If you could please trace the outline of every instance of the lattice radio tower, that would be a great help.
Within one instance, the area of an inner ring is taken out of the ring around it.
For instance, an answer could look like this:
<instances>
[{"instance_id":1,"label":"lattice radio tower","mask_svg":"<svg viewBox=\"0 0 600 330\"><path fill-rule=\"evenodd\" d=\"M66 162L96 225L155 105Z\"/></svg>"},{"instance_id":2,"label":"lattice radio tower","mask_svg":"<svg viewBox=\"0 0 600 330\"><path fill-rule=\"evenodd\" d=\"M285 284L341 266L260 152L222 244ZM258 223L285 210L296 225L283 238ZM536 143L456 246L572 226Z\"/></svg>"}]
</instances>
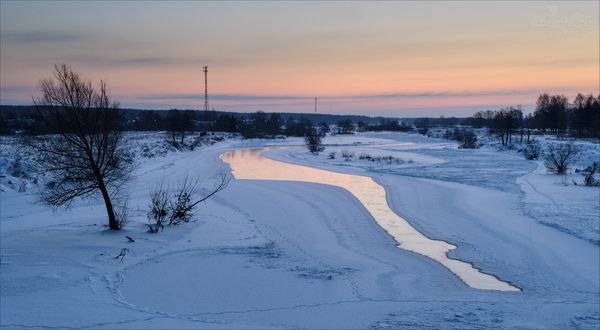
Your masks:
<instances>
[{"instance_id":1,"label":"lattice radio tower","mask_svg":"<svg viewBox=\"0 0 600 330\"><path fill-rule=\"evenodd\" d=\"M208 94L207 83L207 79L208 67L204 65L203 69L205 81L205 99L204 103L205 111L209 111Z\"/></svg>"}]
</instances>

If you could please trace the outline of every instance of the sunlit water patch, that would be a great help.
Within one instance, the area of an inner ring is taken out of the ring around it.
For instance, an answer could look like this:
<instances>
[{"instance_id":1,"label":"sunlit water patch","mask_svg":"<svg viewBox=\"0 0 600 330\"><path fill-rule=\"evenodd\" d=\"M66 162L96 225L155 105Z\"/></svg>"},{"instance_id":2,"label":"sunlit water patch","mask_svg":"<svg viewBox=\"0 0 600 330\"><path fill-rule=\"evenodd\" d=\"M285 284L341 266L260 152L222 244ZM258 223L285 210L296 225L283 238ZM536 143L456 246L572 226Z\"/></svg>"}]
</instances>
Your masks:
<instances>
[{"instance_id":1,"label":"sunlit water patch","mask_svg":"<svg viewBox=\"0 0 600 330\"><path fill-rule=\"evenodd\" d=\"M503 281L492 275L483 273L466 262L449 258L447 252L457 247L444 241L430 239L412 227L410 223L395 213L389 206L387 202L385 189L368 176L353 175L335 172L272 160L260 154L274 148L266 148L242 149L221 154L221 159L230 165L233 175L236 179L257 180L276 180L310 182L331 185L346 189L356 197L370 213L380 226L384 229L397 241L400 248L426 256L440 263L457 276L470 287L478 289L506 291L519 291L521 290Z\"/></svg>"}]
</instances>

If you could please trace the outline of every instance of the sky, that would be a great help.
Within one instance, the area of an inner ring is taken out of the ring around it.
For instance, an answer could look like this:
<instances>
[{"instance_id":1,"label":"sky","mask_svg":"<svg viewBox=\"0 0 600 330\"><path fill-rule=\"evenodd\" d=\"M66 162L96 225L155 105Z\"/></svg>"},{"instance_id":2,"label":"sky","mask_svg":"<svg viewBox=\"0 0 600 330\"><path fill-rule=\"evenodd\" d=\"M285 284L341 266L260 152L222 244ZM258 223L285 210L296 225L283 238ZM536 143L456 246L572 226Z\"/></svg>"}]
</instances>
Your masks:
<instances>
[{"instance_id":1,"label":"sky","mask_svg":"<svg viewBox=\"0 0 600 330\"><path fill-rule=\"evenodd\" d=\"M270 2L118 1L2 1L0 5L0 104L30 105L32 97L39 95L38 81L52 76L53 64L66 64L92 82L106 81L114 99L126 108L165 109L204 109L204 65L208 66L208 87L210 108L223 111L314 112L314 97L318 98L318 113L359 114L375 116L464 116L480 110L522 105L526 111L532 109L539 94L544 92L564 94L572 100L578 92L600 94L600 1L464 2L429 1L423 2Z\"/></svg>"}]
</instances>

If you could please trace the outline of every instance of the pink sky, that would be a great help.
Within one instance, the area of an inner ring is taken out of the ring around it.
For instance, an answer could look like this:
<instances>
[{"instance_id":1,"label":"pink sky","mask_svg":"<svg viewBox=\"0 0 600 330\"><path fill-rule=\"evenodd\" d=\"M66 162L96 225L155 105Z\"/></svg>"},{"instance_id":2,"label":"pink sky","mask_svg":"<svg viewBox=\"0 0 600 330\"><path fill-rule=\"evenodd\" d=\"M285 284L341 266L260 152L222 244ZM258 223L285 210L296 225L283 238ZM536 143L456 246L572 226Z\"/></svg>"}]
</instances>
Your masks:
<instances>
[{"instance_id":1,"label":"pink sky","mask_svg":"<svg viewBox=\"0 0 600 330\"><path fill-rule=\"evenodd\" d=\"M465 115L477 110L520 104L530 110L540 92L561 93L573 98L577 92L599 94L599 2L335 2L331 3L273 2L125 2L5 2L1 2L0 99L1 104L29 104L40 79L50 76L53 63L66 63L93 81L104 79L123 107L152 108L203 108L203 86L202 65L209 65L210 106L219 110L312 112L315 95L319 98L320 112L396 116L443 115Z\"/></svg>"}]
</instances>

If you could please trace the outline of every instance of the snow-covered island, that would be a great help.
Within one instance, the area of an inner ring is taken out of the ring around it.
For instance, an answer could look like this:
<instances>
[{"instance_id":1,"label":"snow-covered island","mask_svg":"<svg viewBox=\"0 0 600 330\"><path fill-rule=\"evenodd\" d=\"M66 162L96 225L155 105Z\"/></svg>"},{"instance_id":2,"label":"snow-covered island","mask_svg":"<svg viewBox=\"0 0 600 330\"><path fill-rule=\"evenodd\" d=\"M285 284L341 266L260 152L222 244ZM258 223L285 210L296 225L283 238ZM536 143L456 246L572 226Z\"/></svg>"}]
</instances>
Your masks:
<instances>
[{"instance_id":1,"label":"snow-covered island","mask_svg":"<svg viewBox=\"0 0 600 330\"><path fill-rule=\"evenodd\" d=\"M271 139L243 139L234 134L210 133L200 138L194 151L173 149L166 143L162 132L125 134L134 162L133 178L123 189L127 207L127 222L119 232L105 229L106 215L102 199L78 200L67 210L52 210L37 201L46 176L34 169L14 137L2 137L0 148L0 328L351 328L598 328L600 324L599 188L582 185L582 174L555 175L547 172L542 160L527 160L515 150L500 150L492 143L480 149L459 149L456 142L412 133L384 132L325 136L322 153L310 154L301 138ZM387 205L380 205L428 240L455 246L442 256L488 276L514 290L476 288L459 273L432 257L407 248L392 232L399 223L381 224L378 211L362 202L358 193L335 185L287 179L267 170L260 175L272 175L272 179L233 176L226 189L200 204L189 221L150 234L148 223L150 194L161 183L176 184L187 178L198 178L201 191L210 191L222 173L231 173L230 163L223 156L229 152L269 146L260 156L269 161L370 179L384 190ZM584 168L600 156L597 142L576 141L582 151L574 161L573 168ZM540 137L542 145L554 142Z\"/></svg>"}]
</instances>

